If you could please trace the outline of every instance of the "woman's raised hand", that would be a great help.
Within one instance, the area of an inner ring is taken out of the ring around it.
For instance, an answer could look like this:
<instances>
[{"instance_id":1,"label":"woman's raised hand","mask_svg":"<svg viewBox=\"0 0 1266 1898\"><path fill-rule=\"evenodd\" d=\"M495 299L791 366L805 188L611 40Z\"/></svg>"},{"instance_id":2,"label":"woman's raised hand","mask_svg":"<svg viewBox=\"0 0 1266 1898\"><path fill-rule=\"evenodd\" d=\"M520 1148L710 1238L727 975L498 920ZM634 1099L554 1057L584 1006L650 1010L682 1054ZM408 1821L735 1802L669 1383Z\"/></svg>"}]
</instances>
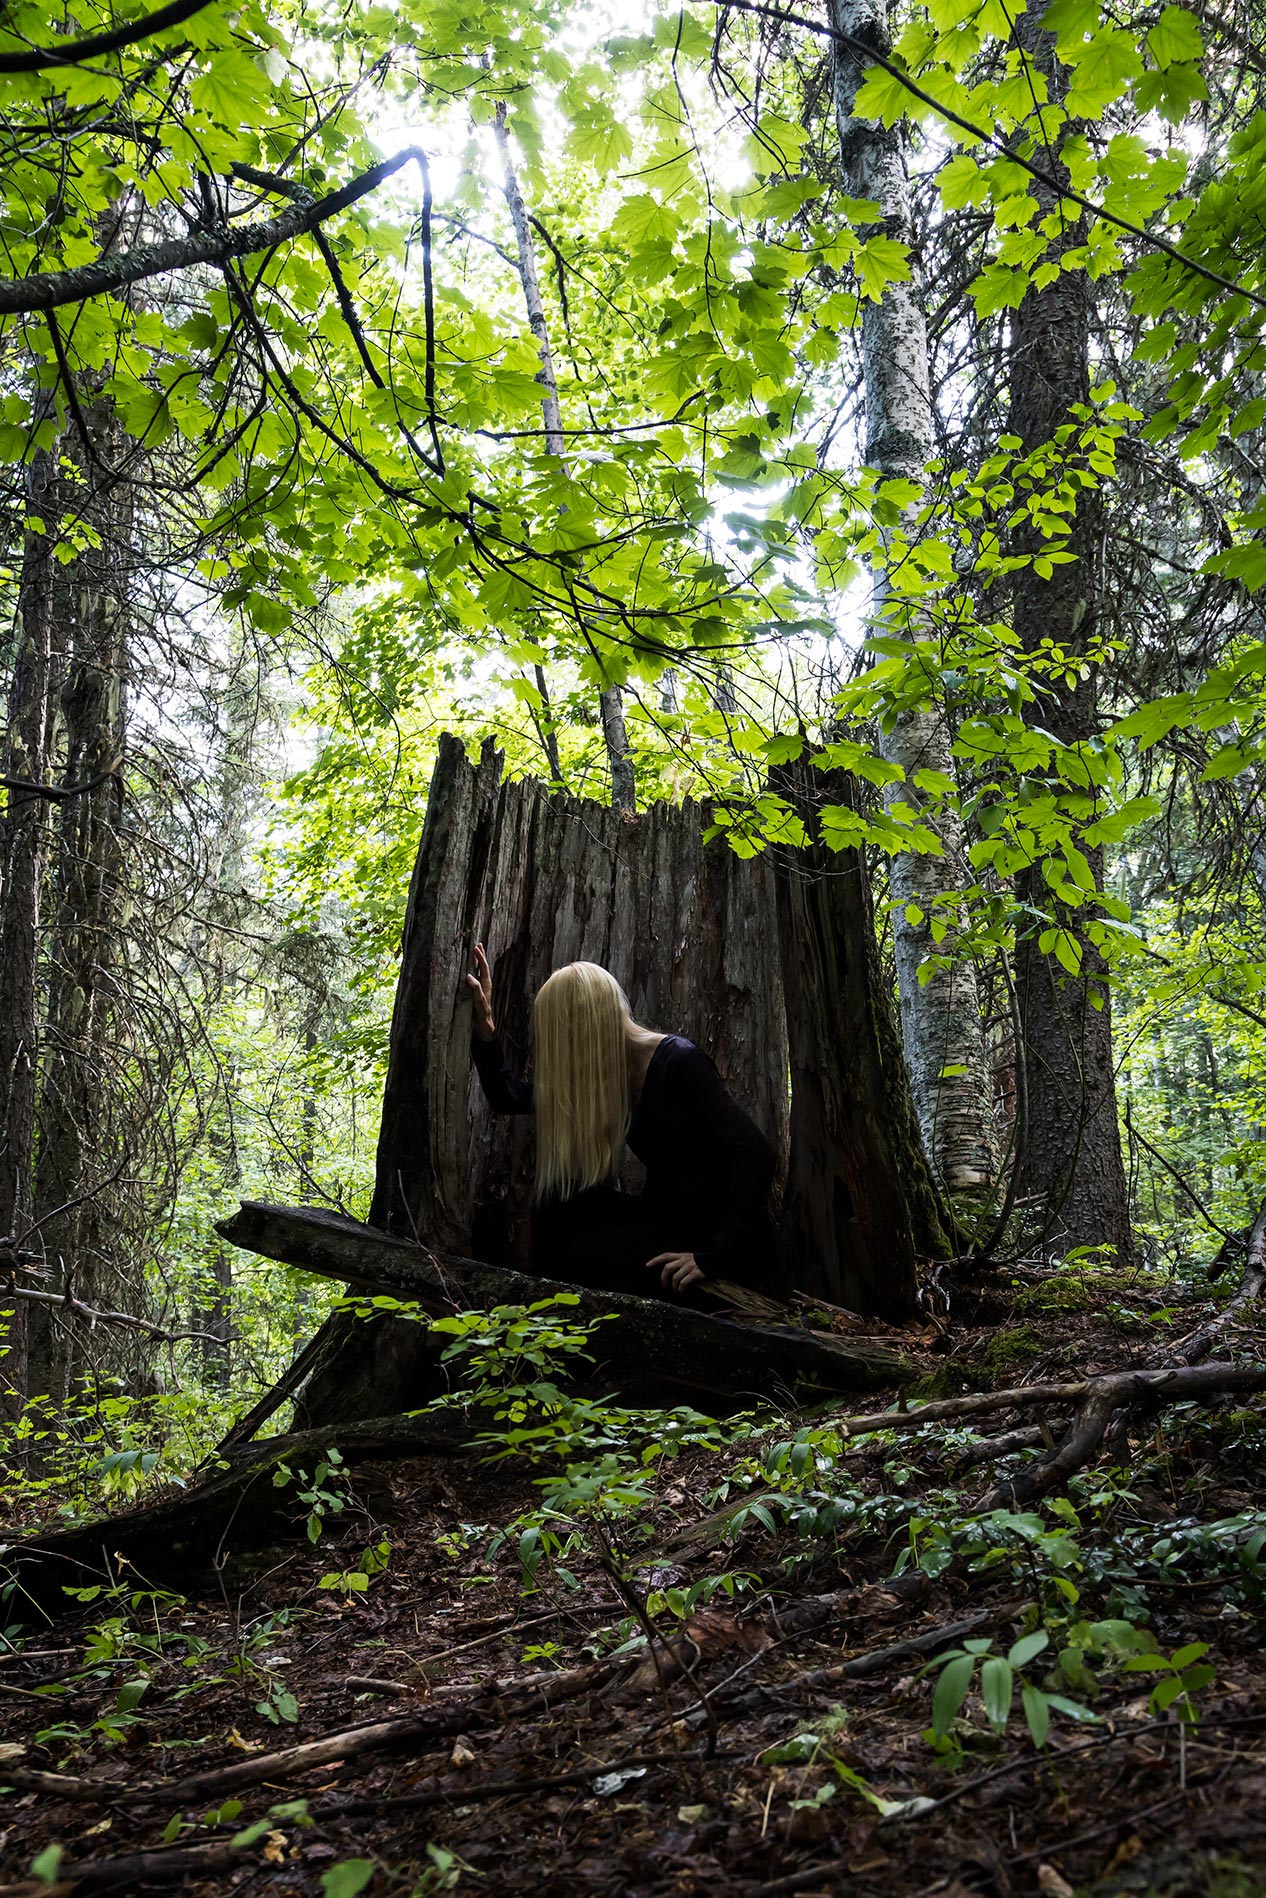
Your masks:
<instances>
[{"instance_id":1,"label":"woman's raised hand","mask_svg":"<svg viewBox=\"0 0 1266 1898\"><path fill-rule=\"evenodd\" d=\"M494 1039L496 1033L492 1002L492 975L483 944L476 944L474 952L474 972L466 975L466 983L472 992L473 1006L473 1031L478 1038L486 1041Z\"/></svg>"}]
</instances>

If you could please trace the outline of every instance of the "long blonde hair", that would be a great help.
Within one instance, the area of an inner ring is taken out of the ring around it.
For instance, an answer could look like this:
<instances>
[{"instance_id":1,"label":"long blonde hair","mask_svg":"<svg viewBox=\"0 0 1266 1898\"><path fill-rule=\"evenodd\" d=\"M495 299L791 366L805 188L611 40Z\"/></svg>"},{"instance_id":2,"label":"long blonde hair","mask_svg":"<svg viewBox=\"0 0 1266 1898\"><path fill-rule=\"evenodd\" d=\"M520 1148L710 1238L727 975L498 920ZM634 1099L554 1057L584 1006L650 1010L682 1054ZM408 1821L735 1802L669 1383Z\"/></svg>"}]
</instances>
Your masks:
<instances>
[{"instance_id":1,"label":"long blonde hair","mask_svg":"<svg viewBox=\"0 0 1266 1898\"><path fill-rule=\"evenodd\" d=\"M564 1199L586 1188L611 1180L616 1173L629 1125L628 1028L631 1018L625 993L609 971L591 962L576 962L555 971L539 989L534 1008L535 1042L536 1199L556 1195Z\"/></svg>"}]
</instances>

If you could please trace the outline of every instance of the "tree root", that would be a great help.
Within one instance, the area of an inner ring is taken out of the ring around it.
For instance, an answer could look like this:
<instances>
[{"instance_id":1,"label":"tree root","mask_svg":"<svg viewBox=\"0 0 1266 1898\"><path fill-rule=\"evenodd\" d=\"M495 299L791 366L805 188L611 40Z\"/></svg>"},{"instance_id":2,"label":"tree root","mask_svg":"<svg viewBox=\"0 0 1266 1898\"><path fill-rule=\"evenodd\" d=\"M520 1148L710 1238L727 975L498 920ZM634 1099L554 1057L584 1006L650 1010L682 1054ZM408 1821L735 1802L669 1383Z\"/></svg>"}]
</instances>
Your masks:
<instances>
[{"instance_id":1,"label":"tree root","mask_svg":"<svg viewBox=\"0 0 1266 1898\"><path fill-rule=\"evenodd\" d=\"M1012 1507L1042 1498L1064 1484L1070 1476L1086 1465L1099 1449L1113 1419L1135 1407L1157 1408L1191 1399L1235 1393L1252 1394L1266 1389L1266 1367L1217 1363L1114 1373L1085 1381L1066 1433L1050 1456L1019 1471L995 1487L980 1504L983 1510Z\"/></svg>"}]
</instances>

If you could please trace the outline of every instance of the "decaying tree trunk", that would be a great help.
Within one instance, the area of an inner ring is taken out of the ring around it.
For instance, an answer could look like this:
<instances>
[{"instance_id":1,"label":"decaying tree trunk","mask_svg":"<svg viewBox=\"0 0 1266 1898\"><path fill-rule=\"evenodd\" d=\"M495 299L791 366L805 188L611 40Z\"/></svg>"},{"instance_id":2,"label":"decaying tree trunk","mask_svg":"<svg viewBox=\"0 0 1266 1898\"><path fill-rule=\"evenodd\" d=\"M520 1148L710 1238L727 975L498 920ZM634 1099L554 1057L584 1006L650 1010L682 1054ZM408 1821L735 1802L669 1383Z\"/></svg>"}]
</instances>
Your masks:
<instances>
[{"instance_id":1,"label":"decaying tree trunk","mask_svg":"<svg viewBox=\"0 0 1266 1898\"><path fill-rule=\"evenodd\" d=\"M537 781L499 782L500 756L486 747L478 769L470 766L457 739L442 736L406 921L371 1223L451 1250L527 1265L532 1123L491 1115L470 1065L471 1010L464 979L475 941L485 942L494 971L499 1031L512 1064L529 1069L531 1000L554 968L587 959L609 968L626 990L635 1018L649 1026L686 1035L710 1052L730 1089L785 1156L787 1133L786 1042L773 870L763 858L741 861L721 841L702 843L707 817L701 807L656 805L631 823L595 801L549 796Z\"/></svg>"},{"instance_id":2,"label":"decaying tree trunk","mask_svg":"<svg viewBox=\"0 0 1266 1898\"><path fill-rule=\"evenodd\" d=\"M705 810L656 805L632 821L595 802L550 794L536 781L500 782L500 757L487 745L477 767L448 735L441 739L407 911L370 1224L394 1235L519 1271L549 1271L549 1261L530 1259L531 1119L492 1116L471 1067L468 972L474 942L486 942L494 970L497 1021L512 1064L530 1069L530 1000L553 969L575 960L598 961L618 977L640 1022L691 1037L712 1055L727 1086L769 1136L785 1170L791 1112L796 1116L795 1152L784 1202L786 1279L827 1299L899 1320L914 1313L916 1258L945 1256L950 1248L914 1118L900 1046L878 965L865 869L860 854L811 853L789 870L781 897L771 858L738 859L721 841L704 844ZM336 1313L308 1352L295 1418L304 1425L329 1424L419 1402L433 1386L434 1362L415 1327L388 1316L369 1325Z\"/></svg>"},{"instance_id":3,"label":"decaying tree trunk","mask_svg":"<svg viewBox=\"0 0 1266 1898\"><path fill-rule=\"evenodd\" d=\"M236 1246L369 1291L414 1301L431 1315L534 1301L560 1292L575 1295L579 1320L601 1319L593 1351L627 1397L653 1401L690 1395L724 1400L752 1392L789 1392L796 1384L850 1390L903 1382L909 1369L901 1355L880 1344L814 1332L771 1321L763 1311L741 1322L661 1301L599 1292L434 1250L322 1209L276 1207L248 1201L216 1231ZM364 1319L336 1312L301 1354L303 1379L294 1415L297 1428L333 1428L369 1416L418 1408L447 1385L426 1326L398 1317ZM271 1409L260 1405L250 1421L257 1429ZM239 1429L228 1440L238 1444L246 1432Z\"/></svg>"},{"instance_id":4,"label":"decaying tree trunk","mask_svg":"<svg viewBox=\"0 0 1266 1898\"><path fill-rule=\"evenodd\" d=\"M215 1229L232 1244L318 1274L416 1301L430 1314L526 1303L561 1293L573 1296L579 1322L602 1319L593 1341L593 1355L628 1388L635 1382L719 1395L792 1388L797 1382L841 1391L901 1383L909 1367L900 1354L882 1345L760 1320L743 1322L661 1300L595 1290L433 1250L322 1209L280 1207L249 1201Z\"/></svg>"},{"instance_id":5,"label":"decaying tree trunk","mask_svg":"<svg viewBox=\"0 0 1266 1898\"><path fill-rule=\"evenodd\" d=\"M919 967L934 950L930 922L956 916L967 858L963 826L956 810L927 797L917 781L923 770L954 779L950 726L942 706L901 712L883 738L884 757L905 775L888 789L889 798L914 808L941 838L942 854L901 853L892 860L893 927L905 1055L924 1140L939 1180L949 1192L978 1190L989 1185L998 1166L993 1111L975 966L962 957L920 982ZM860 118L854 108L867 63L853 48L838 42L834 48L834 103L844 173L852 196L878 204L879 214L874 230L909 247L910 274L887 285L880 299L862 305L862 335L867 423L866 462L885 478L911 481L921 489L935 451L929 381L927 332L901 129ZM829 17L835 30L883 53L890 48L889 0L830 0ZM882 613L888 594L885 573L876 573L875 606ZM918 533L907 509L901 531Z\"/></svg>"},{"instance_id":6,"label":"decaying tree trunk","mask_svg":"<svg viewBox=\"0 0 1266 1898\"><path fill-rule=\"evenodd\" d=\"M783 1206L782 1242L787 1274L794 1283L852 1308L899 1321L911 1316L916 1304L916 1259L947 1256L951 1250L924 1151L898 1034L878 965L868 875L862 849L832 853L819 841L785 861L779 878L779 907L787 985L791 1086L790 1164ZM779 788L791 794L812 836L816 824L815 802L852 803L853 785L840 774L808 782L788 774Z\"/></svg>"},{"instance_id":7,"label":"decaying tree trunk","mask_svg":"<svg viewBox=\"0 0 1266 1898\"><path fill-rule=\"evenodd\" d=\"M487 745L476 768L454 737L440 740L406 918L370 1223L452 1252L524 1268L530 1265L531 1121L491 1115L470 1063L471 1011L464 979L476 940L486 943L494 972L499 1027L510 1058L521 1070L530 1067L531 998L553 969L577 959L602 963L622 982L637 1019L690 1037L711 1053L726 1084L785 1156L788 1120L786 1040L773 872L764 858L741 861L720 840L704 845L705 813L699 806L653 806L633 821L594 801L551 795L537 781L500 782L500 756ZM418 1329L389 1319L371 1327L334 1316L327 1329L340 1346L304 1387L299 1416L309 1424L369 1413L349 1407L372 1388L382 1409L393 1391L417 1390Z\"/></svg>"}]
</instances>

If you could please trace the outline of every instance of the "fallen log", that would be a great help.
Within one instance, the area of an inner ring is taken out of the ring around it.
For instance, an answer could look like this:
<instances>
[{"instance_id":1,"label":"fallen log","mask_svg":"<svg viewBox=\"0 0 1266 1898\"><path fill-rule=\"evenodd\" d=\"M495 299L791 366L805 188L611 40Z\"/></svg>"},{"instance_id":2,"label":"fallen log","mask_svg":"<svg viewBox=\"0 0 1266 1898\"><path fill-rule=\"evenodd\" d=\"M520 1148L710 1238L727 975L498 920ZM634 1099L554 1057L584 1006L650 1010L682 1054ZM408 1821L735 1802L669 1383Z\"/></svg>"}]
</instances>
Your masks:
<instances>
[{"instance_id":1,"label":"fallen log","mask_svg":"<svg viewBox=\"0 0 1266 1898\"><path fill-rule=\"evenodd\" d=\"M234 1448L219 1459L219 1467L193 1487L117 1513L0 1547L0 1581L11 1576L11 1613L24 1621L33 1609L47 1620L66 1605L65 1590L110 1579L120 1556L145 1580L160 1585L182 1582L221 1561L225 1553L258 1547L287 1531L307 1507L296 1503L297 1484L278 1485L273 1481L282 1464L311 1473L327 1449L336 1448L345 1465L403 1457L460 1457L474 1448L472 1423L456 1412L449 1418L388 1417L335 1429L304 1431Z\"/></svg>"},{"instance_id":2,"label":"fallen log","mask_svg":"<svg viewBox=\"0 0 1266 1898\"><path fill-rule=\"evenodd\" d=\"M476 1689L438 1690L425 1706L405 1714L344 1729L285 1748L255 1755L168 1781L129 1782L125 1793L130 1804L181 1806L231 1794L260 1783L290 1780L318 1767L327 1767L377 1751L407 1747L422 1753L459 1733L501 1724L515 1716L546 1711L629 1669L628 1656L610 1656L572 1669L540 1671L523 1677L491 1681ZM5 1779L14 1786L79 1803L105 1803L120 1797L118 1778L75 1777L6 1762Z\"/></svg>"},{"instance_id":3,"label":"fallen log","mask_svg":"<svg viewBox=\"0 0 1266 1898\"><path fill-rule=\"evenodd\" d=\"M133 1898L134 1894L184 1883L192 1877L229 1871L248 1857L251 1847L216 1841L143 1850L108 1859L60 1865L53 1884L28 1882L20 1885L0 1887L0 1898L32 1898L40 1890L50 1898Z\"/></svg>"},{"instance_id":4,"label":"fallen log","mask_svg":"<svg viewBox=\"0 0 1266 1898\"><path fill-rule=\"evenodd\" d=\"M322 1209L281 1207L247 1200L234 1215L216 1224L217 1233L236 1246L320 1275L413 1300L433 1314L533 1302L562 1292L575 1295L579 1320L602 1319L593 1343L603 1369L621 1377L622 1386L654 1384L725 1397L792 1392L802 1387L839 1392L871 1390L909 1381L910 1362L886 1346L801 1329L793 1323L745 1322L655 1299L600 1292L438 1252Z\"/></svg>"}]
</instances>

